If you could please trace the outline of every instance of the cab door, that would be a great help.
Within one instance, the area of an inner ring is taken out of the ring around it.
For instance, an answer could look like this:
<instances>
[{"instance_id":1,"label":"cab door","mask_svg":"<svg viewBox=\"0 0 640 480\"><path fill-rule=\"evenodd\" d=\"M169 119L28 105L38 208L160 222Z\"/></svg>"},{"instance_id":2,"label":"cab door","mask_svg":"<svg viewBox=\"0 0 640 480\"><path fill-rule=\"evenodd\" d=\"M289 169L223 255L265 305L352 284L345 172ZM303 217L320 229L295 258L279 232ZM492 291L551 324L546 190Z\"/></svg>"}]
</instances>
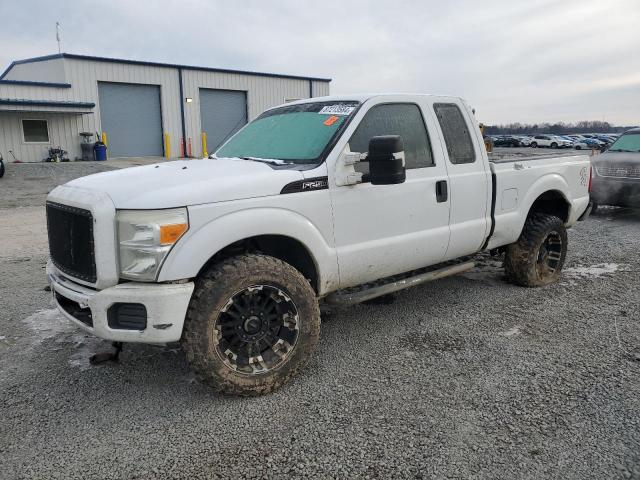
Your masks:
<instances>
[{"instance_id":1,"label":"cab door","mask_svg":"<svg viewBox=\"0 0 640 480\"><path fill-rule=\"evenodd\" d=\"M432 111L436 116L446 152L450 189L450 229L451 235L446 260L453 259L475 253L480 250L486 239L490 226L491 192L491 173L479 128L465 105L457 99L444 99L433 100Z\"/></svg>"},{"instance_id":2,"label":"cab door","mask_svg":"<svg viewBox=\"0 0 640 480\"><path fill-rule=\"evenodd\" d=\"M341 152L345 147L352 152L367 153L370 138L381 135L400 135L404 143L406 182L394 185L371 185L367 179L368 167L366 163L357 163L356 170L364 174L362 183L339 186L333 184L330 189L334 215L335 244L339 263L341 288L363 283L440 262L445 258L449 240L449 218L448 177L443 153L439 143L429 133L436 131L432 116L424 115L422 104L398 101L396 96L393 101L379 100L362 106L364 114L355 128L350 128L344 135L348 143L337 145Z\"/></svg>"}]
</instances>

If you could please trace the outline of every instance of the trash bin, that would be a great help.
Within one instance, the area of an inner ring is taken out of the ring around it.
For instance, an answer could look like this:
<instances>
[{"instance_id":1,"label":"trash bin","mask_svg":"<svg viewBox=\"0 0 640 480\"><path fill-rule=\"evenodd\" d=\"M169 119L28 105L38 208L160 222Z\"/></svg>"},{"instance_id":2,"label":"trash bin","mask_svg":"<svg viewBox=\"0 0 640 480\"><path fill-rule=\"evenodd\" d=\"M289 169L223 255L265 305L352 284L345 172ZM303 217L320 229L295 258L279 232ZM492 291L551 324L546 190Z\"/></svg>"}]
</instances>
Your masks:
<instances>
[{"instance_id":1,"label":"trash bin","mask_svg":"<svg viewBox=\"0 0 640 480\"><path fill-rule=\"evenodd\" d=\"M82 139L81 144L81 152L82 158L81 156L82 161L94 161L94 149L95 143L91 140L93 140L94 134L89 132L81 132L80 135Z\"/></svg>"},{"instance_id":2,"label":"trash bin","mask_svg":"<svg viewBox=\"0 0 640 480\"><path fill-rule=\"evenodd\" d=\"M95 160L98 161L103 161L107 160L107 147L101 142L97 142L94 147L94 152Z\"/></svg>"}]
</instances>

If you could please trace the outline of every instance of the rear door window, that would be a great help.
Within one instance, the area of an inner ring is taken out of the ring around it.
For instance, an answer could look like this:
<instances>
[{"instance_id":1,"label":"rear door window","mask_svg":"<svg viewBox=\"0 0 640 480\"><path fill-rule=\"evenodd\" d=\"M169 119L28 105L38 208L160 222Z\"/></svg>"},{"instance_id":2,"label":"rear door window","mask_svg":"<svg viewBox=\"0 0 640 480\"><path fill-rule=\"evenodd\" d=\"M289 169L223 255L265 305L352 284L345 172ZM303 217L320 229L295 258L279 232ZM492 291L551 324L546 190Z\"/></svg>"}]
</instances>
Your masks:
<instances>
[{"instance_id":1,"label":"rear door window","mask_svg":"<svg viewBox=\"0 0 640 480\"><path fill-rule=\"evenodd\" d=\"M434 109L444 136L446 147L451 164L465 164L475 162L476 154L468 126L460 109L456 104L448 103L435 103Z\"/></svg>"}]
</instances>

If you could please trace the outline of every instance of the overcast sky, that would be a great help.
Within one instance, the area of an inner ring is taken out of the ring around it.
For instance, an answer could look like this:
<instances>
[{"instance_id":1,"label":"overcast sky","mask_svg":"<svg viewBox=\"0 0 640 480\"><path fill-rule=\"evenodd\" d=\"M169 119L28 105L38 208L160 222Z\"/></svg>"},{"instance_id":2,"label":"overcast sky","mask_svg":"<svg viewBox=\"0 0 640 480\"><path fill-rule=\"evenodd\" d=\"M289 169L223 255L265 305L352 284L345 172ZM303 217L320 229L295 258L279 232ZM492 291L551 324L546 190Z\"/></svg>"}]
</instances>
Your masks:
<instances>
[{"instance_id":1,"label":"overcast sky","mask_svg":"<svg viewBox=\"0 0 640 480\"><path fill-rule=\"evenodd\" d=\"M295 1L291 0L251 1L182 0L82 2L38 0L0 0L0 66L6 67L12 60L56 53L55 20L62 24L62 48L64 52L227 68L328 77L332 78L331 92L337 94L357 92L411 92L451 94L465 97L476 109L478 120L487 123L600 120L626 125L640 125L640 0L561 0L355 1L347 0Z\"/></svg>"}]
</instances>

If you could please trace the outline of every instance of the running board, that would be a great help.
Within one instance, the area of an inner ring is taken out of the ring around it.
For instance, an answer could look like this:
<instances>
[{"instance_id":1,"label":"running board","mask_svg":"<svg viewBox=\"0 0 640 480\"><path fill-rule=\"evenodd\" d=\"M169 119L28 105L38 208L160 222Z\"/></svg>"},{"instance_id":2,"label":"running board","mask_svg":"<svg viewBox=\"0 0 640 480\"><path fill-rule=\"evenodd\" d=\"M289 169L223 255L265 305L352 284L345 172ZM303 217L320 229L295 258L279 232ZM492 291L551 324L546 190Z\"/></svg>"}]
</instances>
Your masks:
<instances>
[{"instance_id":1,"label":"running board","mask_svg":"<svg viewBox=\"0 0 640 480\"><path fill-rule=\"evenodd\" d=\"M419 274L381 285L354 291L341 290L331 293L324 299L327 303L337 305L351 305L359 303L384 295L389 294L424 283L467 271L475 267L475 262L470 261Z\"/></svg>"}]
</instances>

